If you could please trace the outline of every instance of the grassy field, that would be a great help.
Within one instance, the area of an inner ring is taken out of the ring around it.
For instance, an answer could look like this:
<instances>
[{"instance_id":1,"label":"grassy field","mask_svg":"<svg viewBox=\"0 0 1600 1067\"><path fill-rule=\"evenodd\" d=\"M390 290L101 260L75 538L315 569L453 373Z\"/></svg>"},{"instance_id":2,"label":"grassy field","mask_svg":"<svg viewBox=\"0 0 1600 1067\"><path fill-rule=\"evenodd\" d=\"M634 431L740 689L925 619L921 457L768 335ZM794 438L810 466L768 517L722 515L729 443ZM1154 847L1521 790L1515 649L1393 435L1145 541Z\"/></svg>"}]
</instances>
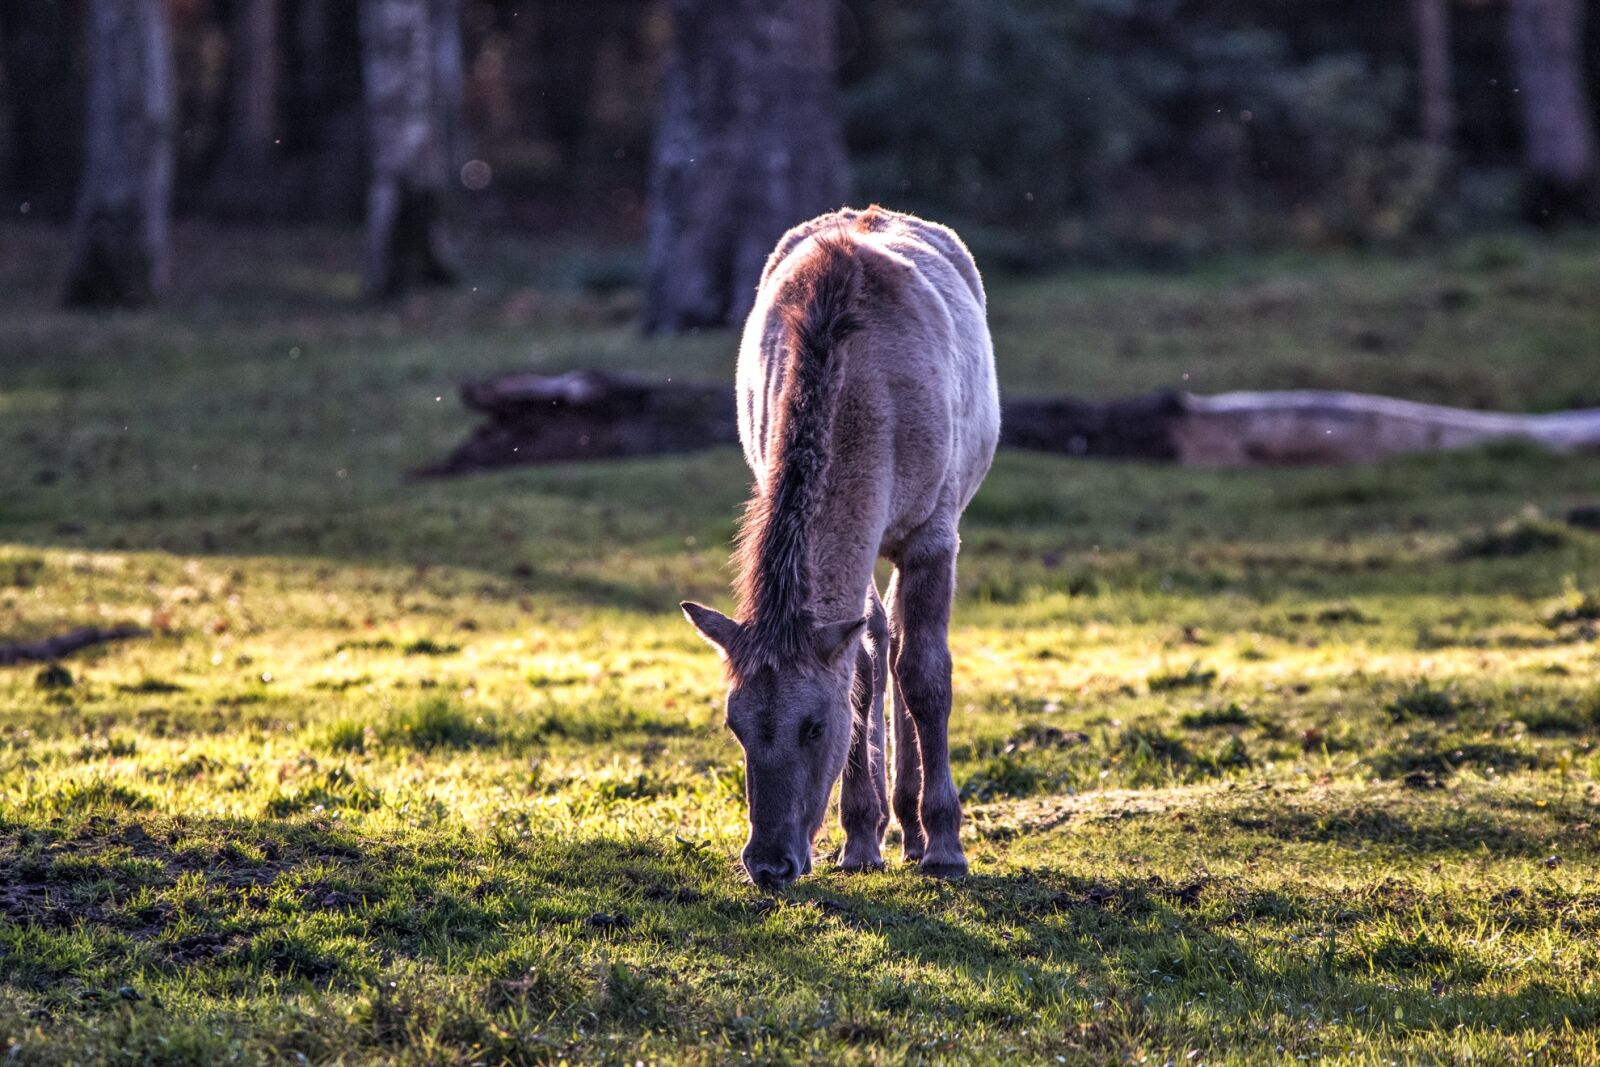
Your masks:
<instances>
[{"instance_id":1,"label":"grassy field","mask_svg":"<svg viewBox=\"0 0 1600 1067\"><path fill-rule=\"evenodd\" d=\"M60 235L42 229L0 228L0 636L30 638L85 624L140 623L151 636L73 656L62 668L0 667L0 1050L19 1063L1027 1062L1101 1064L1600 1062L1599 535L1564 523L1570 505L1600 502L1600 466L1508 448L1337 471L1205 472L1005 454L967 516L956 629L955 771L967 803L970 879L935 883L904 869L851 877L827 869L776 898L737 877L743 822L738 745L721 729L719 667L673 607L685 595L728 606L726 548L748 480L736 451L408 484L403 473L440 456L471 424L452 394L458 379L519 366L623 365L686 378L731 376L731 336L640 342L627 258L505 244L481 252L470 287L375 312L357 304L354 236L184 232L180 288L159 312L84 318L51 310ZM1497 237L1415 256L1250 260L1183 275L1091 274L992 284L1002 385L1009 390L1110 394L1154 387L1347 386L1466 404L1538 409L1600 403L1600 241L1541 246Z\"/></svg>"}]
</instances>

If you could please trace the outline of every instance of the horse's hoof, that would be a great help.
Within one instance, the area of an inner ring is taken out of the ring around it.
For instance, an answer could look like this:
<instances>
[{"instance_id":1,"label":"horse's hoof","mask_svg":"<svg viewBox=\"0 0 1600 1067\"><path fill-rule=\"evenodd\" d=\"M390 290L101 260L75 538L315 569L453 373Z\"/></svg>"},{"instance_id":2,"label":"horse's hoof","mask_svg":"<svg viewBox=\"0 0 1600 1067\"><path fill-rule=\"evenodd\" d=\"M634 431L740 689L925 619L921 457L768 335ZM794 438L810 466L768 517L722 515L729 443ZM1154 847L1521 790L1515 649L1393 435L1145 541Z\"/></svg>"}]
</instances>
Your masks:
<instances>
[{"instance_id":1,"label":"horse's hoof","mask_svg":"<svg viewBox=\"0 0 1600 1067\"><path fill-rule=\"evenodd\" d=\"M853 872L884 869L884 862L877 842L870 839L862 838L853 843L847 842L834 857L837 868L847 872Z\"/></svg>"},{"instance_id":2,"label":"horse's hoof","mask_svg":"<svg viewBox=\"0 0 1600 1067\"><path fill-rule=\"evenodd\" d=\"M915 838L906 838L902 840L902 859L907 864L915 864L921 861L926 850L926 841L919 836Z\"/></svg>"},{"instance_id":3,"label":"horse's hoof","mask_svg":"<svg viewBox=\"0 0 1600 1067\"><path fill-rule=\"evenodd\" d=\"M968 873L968 864L964 857L958 856L950 858L924 857L919 865L919 872L927 876L946 879L956 879L965 877Z\"/></svg>"}]
</instances>

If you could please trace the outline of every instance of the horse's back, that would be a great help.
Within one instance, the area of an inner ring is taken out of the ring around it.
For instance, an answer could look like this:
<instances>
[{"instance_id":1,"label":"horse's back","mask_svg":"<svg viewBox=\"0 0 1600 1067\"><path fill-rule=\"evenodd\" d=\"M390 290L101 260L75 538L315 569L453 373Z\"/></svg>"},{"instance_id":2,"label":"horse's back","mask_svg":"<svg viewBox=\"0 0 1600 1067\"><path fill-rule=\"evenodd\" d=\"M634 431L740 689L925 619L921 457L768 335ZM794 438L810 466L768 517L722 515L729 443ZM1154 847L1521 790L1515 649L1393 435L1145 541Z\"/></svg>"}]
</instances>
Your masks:
<instances>
[{"instance_id":1,"label":"horse's back","mask_svg":"<svg viewBox=\"0 0 1600 1067\"><path fill-rule=\"evenodd\" d=\"M781 302L784 288L821 250L819 241L846 241L860 269L853 309L857 330L848 343L832 461L859 494L876 497L881 507L886 549L931 524L953 537L954 523L987 472L998 436L999 410L984 291L973 260L955 233L935 223L875 207L864 211L845 209L795 227L779 242L764 271L755 309L746 328L739 368L741 434L747 458L760 481L766 468L770 424L782 394L786 357Z\"/></svg>"},{"instance_id":2,"label":"horse's back","mask_svg":"<svg viewBox=\"0 0 1600 1067\"><path fill-rule=\"evenodd\" d=\"M948 227L904 213L891 211L875 205L865 210L846 208L820 216L794 227L785 234L767 260L761 279L763 289L778 268L808 239L842 231L859 243L864 241L885 248L892 248L926 268L939 269L941 261L955 271L976 302L980 313L987 307L985 293L973 258L959 237Z\"/></svg>"}]
</instances>

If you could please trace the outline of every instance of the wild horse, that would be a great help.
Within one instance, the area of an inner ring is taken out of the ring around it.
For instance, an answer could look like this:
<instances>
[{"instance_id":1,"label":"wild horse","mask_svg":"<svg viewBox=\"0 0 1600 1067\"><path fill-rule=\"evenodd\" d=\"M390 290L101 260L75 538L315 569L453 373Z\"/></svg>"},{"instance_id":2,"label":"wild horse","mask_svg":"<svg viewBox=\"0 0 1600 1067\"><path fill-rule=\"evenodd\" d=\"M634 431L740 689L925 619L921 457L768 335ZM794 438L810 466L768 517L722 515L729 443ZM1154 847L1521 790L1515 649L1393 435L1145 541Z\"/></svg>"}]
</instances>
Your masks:
<instances>
[{"instance_id":1,"label":"wild horse","mask_svg":"<svg viewBox=\"0 0 1600 1067\"><path fill-rule=\"evenodd\" d=\"M689 601L682 608L701 634L723 652L728 674L727 722L745 750L750 836L741 858L756 884L781 888L811 869L812 847L840 773L844 869L879 868L889 806L884 756L884 701L888 674L893 673L894 811L903 831L905 857L930 875L959 876L968 868L959 838L960 806L949 768L947 728L952 696L948 628L955 578L959 518L989 469L999 434L999 406L983 286L970 254L950 229L874 206L824 215L788 232L768 259L742 340L737 375L739 434L755 483L736 549L738 620ZM885 612L872 572L880 554L895 565Z\"/></svg>"}]
</instances>

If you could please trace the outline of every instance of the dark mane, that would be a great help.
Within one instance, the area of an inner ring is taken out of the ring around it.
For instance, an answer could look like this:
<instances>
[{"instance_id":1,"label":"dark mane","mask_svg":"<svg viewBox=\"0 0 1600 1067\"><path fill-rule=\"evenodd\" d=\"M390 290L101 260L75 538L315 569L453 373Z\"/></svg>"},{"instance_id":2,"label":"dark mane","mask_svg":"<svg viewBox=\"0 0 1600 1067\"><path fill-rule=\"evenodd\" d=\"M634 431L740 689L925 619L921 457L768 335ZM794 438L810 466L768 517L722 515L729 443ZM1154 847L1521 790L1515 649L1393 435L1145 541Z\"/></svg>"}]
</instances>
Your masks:
<instances>
[{"instance_id":1,"label":"dark mane","mask_svg":"<svg viewBox=\"0 0 1600 1067\"><path fill-rule=\"evenodd\" d=\"M860 273L851 236L843 228L816 239L775 301L783 319L787 359L783 385L774 416L775 449L771 453L772 474L746 505L736 550L739 617L744 624L737 649L730 649L730 667L742 673L761 664L796 660L812 654L811 584L809 531L825 480L838 392L843 342L859 327L852 308Z\"/></svg>"}]
</instances>

